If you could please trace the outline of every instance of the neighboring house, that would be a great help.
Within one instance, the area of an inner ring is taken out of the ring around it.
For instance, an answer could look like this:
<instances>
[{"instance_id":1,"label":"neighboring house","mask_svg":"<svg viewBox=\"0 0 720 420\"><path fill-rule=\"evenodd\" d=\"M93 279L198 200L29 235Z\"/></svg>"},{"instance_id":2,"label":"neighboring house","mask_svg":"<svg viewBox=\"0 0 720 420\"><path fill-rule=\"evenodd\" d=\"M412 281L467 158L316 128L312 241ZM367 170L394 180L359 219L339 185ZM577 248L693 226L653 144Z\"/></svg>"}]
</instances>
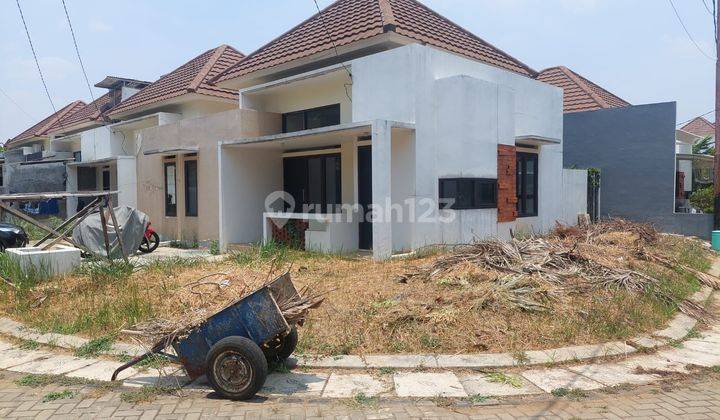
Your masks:
<instances>
[{"instance_id":1,"label":"neighboring house","mask_svg":"<svg viewBox=\"0 0 720 420\"><path fill-rule=\"evenodd\" d=\"M633 105L565 67L555 67L541 71L537 79L564 88L564 163L566 167L597 168L601 174L599 217L619 217L645 222L650 222L663 231L697 236L705 238L709 237L712 226L711 215L689 214L676 211L677 182L676 171L676 110L675 103L664 103L644 105Z\"/></svg>"},{"instance_id":2,"label":"neighboring house","mask_svg":"<svg viewBox=\"0 0 720 420\"><path fill-rule=\"evenodd\" d=\"M266 135L223 137L219 148L220 243L223 250L232 244L274 240L297 240L307 248L337 253L371 248L375 258L388 258L394 253L415 250L427 245L467 243L477 238L494 237L509 238L513 231L546 232L559 220L574 224L578 213L585 213L586 171L563 170L563 134L562 91L533 79L537 72L414 0L339 0L215 77L216 86L240 91L240 108L258 111L258 120L275 114L272 130ZM366 218L368 210L376 217Z\"/></svg>"},{"instance_id":3,"label":"neighboring house","mask_svg":"<svg viewBox=\"0 0 720 420\"><path fill-rule=\"evenodd\" d=\"M55 152L50 146L52 136L49 132L56 127L62 127L73 115L87 105L81 101L74 101L55 112L13 138L4 143L5 151L1 169L2 175L2 193L20 193L31 192L64 191L66 179L65 172L65 164L74 159L72 153ZM65 212L63 208L58 208L57 213Z\"/></svg>"},{"instance_id":4,"label":"neighboring house","mask_svg":"<svg viewBox=\"0 0 720 420\"><path fill-rule=\"evenodd\" d=\"M714 156L701 153L694 153L693 146L707 138L714 147L715 131L715 125L702 117L697 117L676 130L677 190L677 197L676 210L681 211L695 211L688 200L691 194L699 189L713 185L714 177Z\"/></svg>"},{"instance_id":5,"label":"neighboring house","mask_svg":"<svg viewBox=\"0 0 720 420\"><path fill-rule=\"evenodd\" d=\"M238 62L245 56L226 44L205 52L165 75L110 112L110 118L123 120L120 124L132 125L157 119L152 125L146 125L138 131L135 139L137 170L137 208L148 214L155 228L163 239L176 239L201 242L218 238L218 205L217 144L220 139L263 134L270 131L265 126L274 127L279 121L279 116L259 116L257 112L238 109L238 90L222 88L208 83L211 79Z\"/></svg>"}]
</instances>

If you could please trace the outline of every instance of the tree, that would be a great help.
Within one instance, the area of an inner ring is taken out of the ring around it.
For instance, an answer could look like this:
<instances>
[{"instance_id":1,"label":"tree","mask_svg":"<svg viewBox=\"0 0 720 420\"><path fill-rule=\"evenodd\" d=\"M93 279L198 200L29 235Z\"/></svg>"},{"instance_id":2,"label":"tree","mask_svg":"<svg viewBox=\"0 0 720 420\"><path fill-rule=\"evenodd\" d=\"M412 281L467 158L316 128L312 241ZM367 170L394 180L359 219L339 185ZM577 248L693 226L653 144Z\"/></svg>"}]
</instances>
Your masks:
<instances>
[{"instance_id":1,"label":"tree","mask_svg":"<svg viewBox=\"0 0 720 420\"><path fill-rule=\"evenodd\" d=\"M705 188L700 189L694 192L690 195L689 200L693 207L706 213L713 213L714 207L714 199L713 201L714 194L713 185Z\"/></svg>"},{"instance_id":2,"label":"tree","mask_svg":"<svg viewBox=\"0 0 720 420\"><path fill-rule=\"evenodd\" d=\"M693 144L692 149L693 154L715 155L715 151L714 142L711 135L706 137L698 141Z\"/></svg>"}]
</instances>

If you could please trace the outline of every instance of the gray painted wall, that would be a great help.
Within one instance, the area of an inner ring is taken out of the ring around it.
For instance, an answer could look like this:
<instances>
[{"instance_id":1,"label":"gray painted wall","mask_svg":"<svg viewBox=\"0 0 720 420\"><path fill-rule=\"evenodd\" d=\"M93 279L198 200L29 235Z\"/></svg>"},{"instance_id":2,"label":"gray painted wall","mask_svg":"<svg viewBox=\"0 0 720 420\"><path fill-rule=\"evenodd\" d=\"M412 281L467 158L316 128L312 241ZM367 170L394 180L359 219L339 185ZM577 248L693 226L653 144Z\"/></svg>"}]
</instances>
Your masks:
<instances>
[{"instance_id":1,"label":"gray painted wall","mask_svg":"<svg viewBox=\"0 0 720 420\"><path fill-rule=\"evenodd\" d=\"M588 168L593 167L601 169L601 198L600 209L601 217L617 217L652 223L662 231L709 238L712 227L712 215L678 214L674 213L676 103L671 102L566 114L564 120L564 167Z\"/></svg>"},{"instance_id":2,"label":"gray painted wall","mask_svg":"<svg viewBox=\"0 0 720 420\"><path fill-rule=\"evenodd\" d=\"M65 191L65 183L66 179L65 166L64 162L55 162L51 163L44 163L24 165L18 164L5 164L5 181L8 193L24 193Z\"/></svg>"}]
</instances>

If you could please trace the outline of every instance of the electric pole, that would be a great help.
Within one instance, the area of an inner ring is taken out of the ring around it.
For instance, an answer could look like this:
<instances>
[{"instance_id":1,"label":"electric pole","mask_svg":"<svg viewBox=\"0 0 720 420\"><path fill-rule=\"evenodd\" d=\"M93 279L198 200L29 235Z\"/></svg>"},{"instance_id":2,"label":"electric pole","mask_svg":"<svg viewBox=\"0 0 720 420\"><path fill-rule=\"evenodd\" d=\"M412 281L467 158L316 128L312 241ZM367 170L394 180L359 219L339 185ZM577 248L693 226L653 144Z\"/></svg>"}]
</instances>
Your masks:
<instances>
[{"instance_id":1,"label":"electric pole","mask_svg":"<svg viewBox=\"0 0 720 420\"><path fill-rule=\"evenodd\" d=\"M720 229L720 41L720 14L717 10L717 6L712 9L715 13L716 25L716 73L715 96L715 118L714 122L715 128L715 146L714 169L714 227L716 230Z\"/></svg>"}]
</instances>

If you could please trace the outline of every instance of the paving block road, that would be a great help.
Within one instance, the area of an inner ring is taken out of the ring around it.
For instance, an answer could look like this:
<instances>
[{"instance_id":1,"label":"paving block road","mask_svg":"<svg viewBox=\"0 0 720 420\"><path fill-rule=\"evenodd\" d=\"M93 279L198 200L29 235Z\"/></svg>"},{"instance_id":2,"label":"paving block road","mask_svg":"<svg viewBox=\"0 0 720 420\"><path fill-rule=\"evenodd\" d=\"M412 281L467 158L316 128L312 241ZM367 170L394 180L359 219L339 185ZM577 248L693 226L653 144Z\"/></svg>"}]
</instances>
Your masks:
<instances>
[{"instance_id":1,"label":"paving block road","mask_svg":"<svg viewBox=\"0 0 720 420\"><path fill-rule=\"evenodd\" d=\"M9 419L23 418L36 419L122 418L131 419L189 419L212 418L253 419L395 419L418 418L459 419L633 419L720 419L720 374L709 372L699 373L687 379L656 385L600 391L588 391L586 395L574 395L576 399L544 395L497 401L468 398L456 399L438 397L418 399L364 399L330 400L287 398L260 398L247 402L235 402L215 398L213 394L183 391L182 395L158 395L145 402L135 403L126 401L136 390L125 388L110 388L91 385L73 385L51 384L36 388L17 385L23 374L3 370L0 374L0 418Z\"/></svg>"}]
</instances>

